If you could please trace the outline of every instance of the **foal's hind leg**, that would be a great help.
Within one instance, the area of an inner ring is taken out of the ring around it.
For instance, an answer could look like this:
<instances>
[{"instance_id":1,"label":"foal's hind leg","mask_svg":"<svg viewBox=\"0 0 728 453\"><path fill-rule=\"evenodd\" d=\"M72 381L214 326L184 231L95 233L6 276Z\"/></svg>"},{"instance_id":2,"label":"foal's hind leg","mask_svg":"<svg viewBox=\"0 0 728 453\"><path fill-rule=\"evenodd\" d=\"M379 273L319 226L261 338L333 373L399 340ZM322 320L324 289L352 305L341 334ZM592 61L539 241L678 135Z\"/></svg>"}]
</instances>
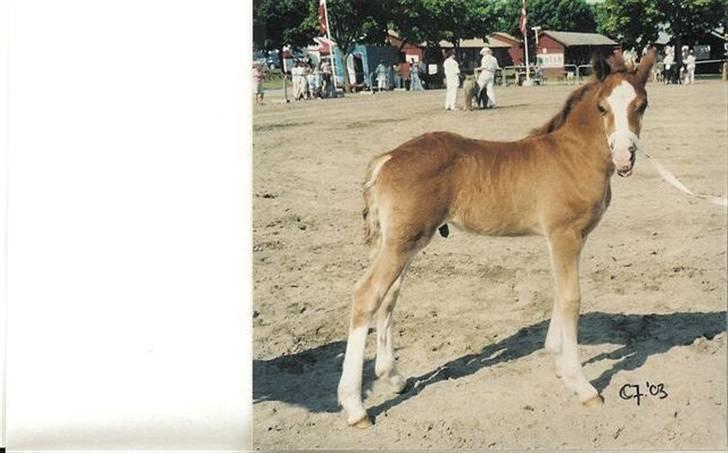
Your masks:
<instances>
[{"instance_id":1,"label":"foal's hind leg","mask_svg":"<svg viewBox=\"0 0 728 453\"><path fill-rule=\"evenodd\" d=\"M552 313L545 341L544 347L546 351L556 356L560 356L562 349L562 332L560 310L559 299L558 295L554 298ZM560 367L561 363L559 360L555 360L555 373L557 377L561 378L563 373Z\"/></svg>"},{"instance_id":2,"label":"foal's hind leg","mask_svg":"<svg viewBox=\"0 0 728 453\"><path fill-rule=\"evenodd\" d=\"M400 276L410 258L411 254L384 245L365 275L357 284L354 290L350 330L344 361L342 374L338 389L338 397L348 416L347 420L349 424L364 428L370 425L361 397L362 372L366 340L370 318L379 308L382 301L392 285Z\"/></svg>"},{"instance_id":3,"label":"foal's hind leg","mask_svg":"<svg viewBox=\"0 0 728 453\"><path fill-rule=\"evenodd\" d=\"M399 373L396 367L394 352L393 337L393 312L399 293L403 279L406 273L407 265L405 267L388 292L377 313L377 352L375 366L375 370L376 374L379 378L384 379L390 384L395 392L400 393L405 387L406 381Z\"/></svg>"},{"instance_id":4,"label":"foal's hind leg","mask_svg":"<svg viewBox=\"0 0 728 453\"><path fill-rule=\"evenodd\" d=\"M578 356L577 329L580 307L580 293L578 275L579 254L583 245L583 240L580 232L574 231L560 231L549 235L552 262L556 284L558 309L557 324L551 327L560 330L561 342L561 352L556 357L558 371L567 387L577 393L581 401L588 406L601 404L602 402L597 391L586 379ZM552 337L556 334L557 330L553 330Z\"/></svg>"}]
</instances>

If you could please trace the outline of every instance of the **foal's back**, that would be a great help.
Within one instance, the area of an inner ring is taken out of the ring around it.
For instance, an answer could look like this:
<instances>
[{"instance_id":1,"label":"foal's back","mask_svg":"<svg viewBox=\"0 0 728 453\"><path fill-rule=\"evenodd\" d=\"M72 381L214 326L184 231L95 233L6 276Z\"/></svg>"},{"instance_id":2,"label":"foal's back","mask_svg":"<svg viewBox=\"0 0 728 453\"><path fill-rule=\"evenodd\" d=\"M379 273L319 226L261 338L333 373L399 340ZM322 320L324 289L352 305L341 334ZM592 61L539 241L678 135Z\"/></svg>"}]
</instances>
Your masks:
<instances>
[{"instance_id":1,"label":"foal's back","mask_svg":"<svg viewBox=\"0 0 728 453\"><path fill-rule=\"evenodd\" d=\"M482 234L501 235L520 235L540 232L538 210L539 198L543 191L544 167L550 165L549 159L544 159L544 154L550 152L547 140L530 138L515 142L494 142L472 139L448 132L435 132L416 137L387 154L389 158L381 169L377 182L382 199L396 199L396 205L389 206L399 213L407 213L432 229L443 223L452 223L465 229ZM401 219L410 223L415 219Z\"/></svg>"}]
</instances>

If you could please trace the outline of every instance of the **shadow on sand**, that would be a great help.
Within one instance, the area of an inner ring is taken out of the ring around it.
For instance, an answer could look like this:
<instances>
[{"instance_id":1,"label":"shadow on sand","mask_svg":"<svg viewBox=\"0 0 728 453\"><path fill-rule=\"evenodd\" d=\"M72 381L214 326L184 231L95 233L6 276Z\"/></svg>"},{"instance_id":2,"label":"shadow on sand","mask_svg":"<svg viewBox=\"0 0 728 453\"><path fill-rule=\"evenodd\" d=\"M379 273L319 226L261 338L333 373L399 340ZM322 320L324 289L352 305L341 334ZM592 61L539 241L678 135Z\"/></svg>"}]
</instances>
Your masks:
<instances>
[{"instance_id":1,"label":"shadow on sand","mask_svg":"<svg viewBox=\"0 0 728 453\"><path fill-rule=\"evenodd\" d=\"M721 312L630 315L593 312L581 315L579 326L579 343L583 345L615 344L623 345L612 352L599 354L586 360L585 364L607 359L618 361L591 382L601 392L608 386L615 374L622 370L634 370L643 365L648 357L666 352L673 347L687 345L702 337L709 339L726 330L726 310ZM264 401L279 401L303 407L312 412L337 412L336 391L346 344L341 340L295 354L264 360L253 360L253 404ZM405 391L377 406L368 408L369 414L374 417L418 395L425 388L440 381L468 376L492 365L525 357L542 348L548 324L547 320L523 328L508 338L486 346L478 353L464 355L419 376L409 377ZM364 363L364 392L371 388L375 378L373 358Z\"/></svg>"}]
</instances>

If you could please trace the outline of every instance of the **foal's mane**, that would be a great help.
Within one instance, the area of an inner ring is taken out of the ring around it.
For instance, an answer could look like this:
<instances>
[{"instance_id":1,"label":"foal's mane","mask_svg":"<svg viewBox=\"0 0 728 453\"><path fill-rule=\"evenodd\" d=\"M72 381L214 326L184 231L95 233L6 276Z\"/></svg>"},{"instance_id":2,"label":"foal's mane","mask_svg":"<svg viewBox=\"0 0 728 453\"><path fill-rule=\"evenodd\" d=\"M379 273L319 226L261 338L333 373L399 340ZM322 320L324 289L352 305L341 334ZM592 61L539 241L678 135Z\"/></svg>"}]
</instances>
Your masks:
<instances>
[{"instance_id":1,"label":"foal's mane","mask_svg":"<svg viewBox=\"0 0 728 453\"><path fill-rule=\"evenodd\" d=\"M603 81L603 77L600 79L597 73L604 74L634 72L637 68L627 68L624 60L621 54L610 56L609 60L603 59L597 59L596 56L592 59L592 64L595 69L595 76L593 80L571 93L567 99L562 110L550 119L547 123L540 127L531 130L529 136L537 136L550 133L560 128L566 121L574 106L577 104Z\"/></svg>"},{"instance_id":2,"label":"foal's mane","mask_svg":"<svg viewBox=\"0 0 728 453\"><path fill-rule=\"evenodd\" d=\"M531 130L529 136L536 136L550 133L560 128L565 123L568 116L572 110L574 105L581 101L589 92L597 86L598 81L592 81L576 90L570 94L560 112L554 116L545 124L540 127Z\"/></svg>"}]
</instances>

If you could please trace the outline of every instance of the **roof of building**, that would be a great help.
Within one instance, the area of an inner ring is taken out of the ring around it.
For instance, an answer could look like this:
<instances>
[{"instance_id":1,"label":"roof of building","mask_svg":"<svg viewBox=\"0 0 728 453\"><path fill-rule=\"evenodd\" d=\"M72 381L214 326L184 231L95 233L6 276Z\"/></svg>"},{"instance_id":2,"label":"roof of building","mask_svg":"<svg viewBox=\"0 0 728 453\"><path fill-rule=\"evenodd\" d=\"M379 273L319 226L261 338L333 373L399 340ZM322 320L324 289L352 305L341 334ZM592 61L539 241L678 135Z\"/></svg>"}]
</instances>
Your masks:
<instances>
[{"instance_id":1,"label":"roof of building","mask_svg":"<svg viewBox=\"0 0 728 453\"><path fill-rule=\"evenodd\" d=\"M480 38L472 38L470 39L462 39L460 42L460 48L481 48L486 46L489 44ZM441 48L452 48L454 47L452 43L448 41L443 40L438 43Z\"/></svg>"},{"instance_id":2,"label":"roof of building","mask_svg":"<svg viewBox=\"0 0 728 453\"><path fill-rule=\"evenodd\" d=\"M603 35L595 33L565 32L559 31L542 31L540 35L547 35L566 46L590 46L613 45L617 45L618 43Z\"/></svg>"},{"instance_id":3,"label":"roof of building","mask_svg":"<svg viewBox=\"0 0 728 453\"><path fill-rule=\"evenodd\" d=\"M399 35L399 33L395 31L390 29L388 32L389 37L392 37L399 40L403 40L403 38ZM419 43L410 41L405 39L408 44L415 46L425 48L423 47L427 47L427 43L423 42Z\"/></svg>"},{"instance_id":4,"label":"roof of building","mask_svg":"<svg viewBox=\"0 0 728 453\"><path fill-rule=\"evenodd\" d=\"M494 32L489 35L489 39L492 37L496 38L503 42L504 37L507 43L508 40L515 42L516 43L522 43L522 39L516 37L507 33L503 32Z\"/></svg>"},{"instance_id":5,"label":"roof of building","mask_svg":"<svg viewBox=\"0 0 728 453\"><path fill-rule=\"evenodd\" d=\"M491 48L510 48L514 46L514 44L509 42L498 39L498 35L492 34L491 35L487 37L488 43Z\"/></svg>"},{"instance_id":6,"label":"roof of building","mask_svg":"<svg viewBox=\"0 0 728 453\"><path fill-rule=\"evenodd\" d=\"M488 37L486 40L479 38L463 39L460 43L460 48L475 48L479 49L484 47L497 48L511 48L512 44L496 39L492 37ZM444 48L452 48L454 47L452 43L448 41L443 40L438 43L439 47Z\"/></svg>"}]
</instances>

